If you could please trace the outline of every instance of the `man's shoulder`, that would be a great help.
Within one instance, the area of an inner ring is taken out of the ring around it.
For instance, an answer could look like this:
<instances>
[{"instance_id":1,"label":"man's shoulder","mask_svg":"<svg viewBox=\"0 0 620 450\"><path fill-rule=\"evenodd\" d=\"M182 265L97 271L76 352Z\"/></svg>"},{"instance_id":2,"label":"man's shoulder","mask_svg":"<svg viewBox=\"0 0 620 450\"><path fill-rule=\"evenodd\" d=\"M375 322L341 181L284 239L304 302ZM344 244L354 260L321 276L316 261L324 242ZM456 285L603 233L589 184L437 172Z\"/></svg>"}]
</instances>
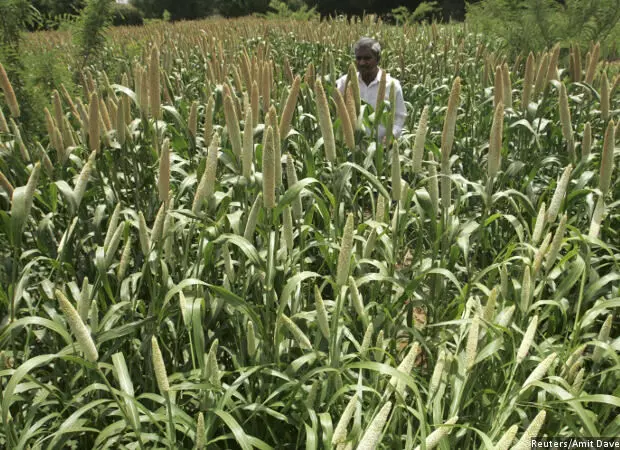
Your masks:
<instances>
[{"instance_id":1,"label":"man's shoulder","mask_svg":"<svg viewBox=\"0 0 620 450\"><path fill-rule=\"evenodd\" d=\"M336 85L338 88L339 89L343 90L344 87L348 77L348 74L346 73L340 77L336 80Z\"/></svg>"},{"instance_id":2,"label":"man's shoulder","mask_svg":"<svg viewBox=\"0 0 620 450\"><path fill-rule=\"evenodd\" d=\"M392 76L386 71L386 85L388 86L392 83L394 83L395 87L400 89L401 87L400 81L396 78Z\"/></svg>"}]
</instances>

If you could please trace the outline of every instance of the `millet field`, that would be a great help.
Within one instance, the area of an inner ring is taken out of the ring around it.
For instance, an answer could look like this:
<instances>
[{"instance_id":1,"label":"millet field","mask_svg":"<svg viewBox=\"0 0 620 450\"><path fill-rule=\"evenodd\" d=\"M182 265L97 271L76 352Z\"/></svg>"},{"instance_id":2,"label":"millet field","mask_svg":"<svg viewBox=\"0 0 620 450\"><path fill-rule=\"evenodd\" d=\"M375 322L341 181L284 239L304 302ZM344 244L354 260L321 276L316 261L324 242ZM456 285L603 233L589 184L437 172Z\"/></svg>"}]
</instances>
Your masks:
<instances>
[{"instance_id":1,"label":"millet field","mask_svg":"<svg viewBox=\"0 0 620 450\"><path fill-rule=\"evenodd\" d=\"M18 98L4 67L0 72L0 447L11 449L477 449L530 449L530 437L620 436L620 207L618 124L620 120L620 68L595 41L587 49L561 42L544 52L510 56L497 43L461 24L390 26L369 16L361 20L294 21L253 18L167 23L109 29L99 61L79 70L71 38L61 31L30 33L21 46L26 55L52 58L71 73L71 82L54 84L39 132L24 127ZM351 45L362 36L372 36L383 44L380 66L401 82L407 111L404 134L377 140L377 128L394 122L393 100L370 105L360 100L359 87L353 80L341 96L335 79L355 68Z\"/></svg>"}]
</instances>

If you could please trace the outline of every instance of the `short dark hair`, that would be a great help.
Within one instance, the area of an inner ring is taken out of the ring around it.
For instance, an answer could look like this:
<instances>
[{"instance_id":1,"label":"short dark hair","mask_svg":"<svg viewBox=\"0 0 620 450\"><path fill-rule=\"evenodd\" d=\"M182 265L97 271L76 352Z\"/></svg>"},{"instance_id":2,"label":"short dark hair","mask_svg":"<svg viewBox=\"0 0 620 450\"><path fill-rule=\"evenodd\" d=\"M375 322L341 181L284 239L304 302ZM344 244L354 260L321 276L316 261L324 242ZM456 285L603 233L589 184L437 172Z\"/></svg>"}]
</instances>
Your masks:
<instances>
[{"instance_id":1,"label":"short dark hair","mask_svg":"<svg viewBox=\"0 0 620 450\"><path fill-rule=\"evenodd\" d=\"M354 44L353 49L354 53L357 53L358 50L362 48L367 48L371 50L378 61L380 60L381 52L381 46L377 40L367 37L362 37Z\"/></svg>"}]
</instances>

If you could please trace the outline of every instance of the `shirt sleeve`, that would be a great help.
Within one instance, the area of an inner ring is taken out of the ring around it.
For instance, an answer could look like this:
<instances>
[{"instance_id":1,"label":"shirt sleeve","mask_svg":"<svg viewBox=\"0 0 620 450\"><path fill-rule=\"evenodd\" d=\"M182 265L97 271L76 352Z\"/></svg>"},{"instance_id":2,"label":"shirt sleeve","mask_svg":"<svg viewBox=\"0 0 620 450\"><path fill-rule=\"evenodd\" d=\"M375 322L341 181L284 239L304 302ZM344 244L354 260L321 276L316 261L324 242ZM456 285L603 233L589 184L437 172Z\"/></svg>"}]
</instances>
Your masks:
<instances>
[{"instance_id":1,"label":"shirt sleeve","mask_svg":"<svg viewBox=\"0 0 620 450\"><path fill-rule=\"evenodd\" d=\"M336 81L336 86L339 91L344 95L344 92L347 76L346 74L342 76Z\"/></svg>"},{"instance_id":2,"label":"shirt sleeve","mask_svg":"<svg viewBox=\"0 0 620 450\"><path fill-rule=\"evenodd\" d=\"M396 94L395 99L396 103L395 110L395 117L393 127L393 134L397 139L401 135L405 121L406 117L406 110L405 106L403 93L402 88L399 82L395 82L396 90Z\"/></svg>"}]
</instances>

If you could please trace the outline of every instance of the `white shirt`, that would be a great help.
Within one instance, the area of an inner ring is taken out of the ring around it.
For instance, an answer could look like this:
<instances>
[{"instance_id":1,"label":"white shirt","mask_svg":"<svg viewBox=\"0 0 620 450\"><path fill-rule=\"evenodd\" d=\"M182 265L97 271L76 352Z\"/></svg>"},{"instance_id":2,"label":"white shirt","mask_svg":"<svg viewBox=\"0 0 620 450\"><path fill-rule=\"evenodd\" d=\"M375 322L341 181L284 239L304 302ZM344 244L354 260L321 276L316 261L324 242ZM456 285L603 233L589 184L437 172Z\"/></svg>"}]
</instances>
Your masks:
<instances>
[{"instance_id":1,"label":"white shirt","mask_svg":"<svg viewBox=\"0 0 620 450\"><path fill-rule=\"evenodd\" d=\"M401 135L406 116L406 112L402 89L398 80L386 73L386 79L385 100L389 102L390 88L391 84L394 83L395 93L395 117L393 127L393 135L396 139ZM383 70L379 69L375 79L371 81L368 86L362 79L359 72L357 72L360 94L360 98L375 108L376 104L379 87ZM339 91L344 95L344 91L347 78L347 73L337 80L336 84ZM383 126L379 126L379 140L381 140L385 134L385 130Z\"/></svg>"}]
</instances>

